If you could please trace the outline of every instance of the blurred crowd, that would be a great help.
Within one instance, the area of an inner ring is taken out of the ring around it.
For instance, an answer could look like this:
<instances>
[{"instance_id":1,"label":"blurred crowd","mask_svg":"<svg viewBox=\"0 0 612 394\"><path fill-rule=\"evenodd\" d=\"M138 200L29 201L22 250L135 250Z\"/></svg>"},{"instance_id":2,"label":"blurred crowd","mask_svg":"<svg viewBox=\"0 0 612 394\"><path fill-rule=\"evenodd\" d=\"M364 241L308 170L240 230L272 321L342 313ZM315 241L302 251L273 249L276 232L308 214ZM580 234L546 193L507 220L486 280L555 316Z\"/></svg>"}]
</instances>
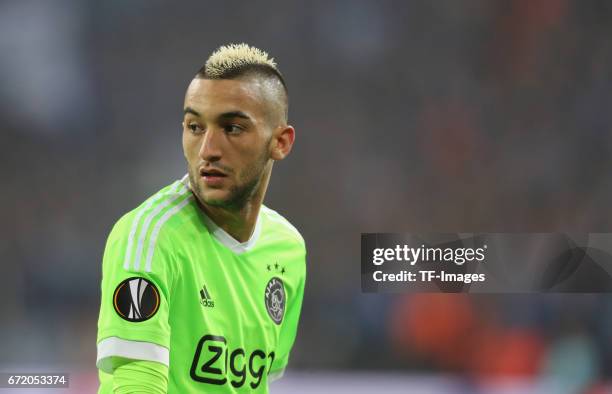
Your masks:
<instances>
[{"instance_id":1,"label":"blurred crowd","mask_svg":"<svg viewBox=\"0 0 612 394\"><path fill-rule=\"evenodd\" d=\"M270 51L287 79L290 93L290 120L298 132L294 153L275 167L266 204L282 213L300 229L308 245L308 281L300 331L290 364L297 369L369 369L456 373L471 379L513 375L568 379L567 392L578 392L612 376L612 296L604 294L531 295L365 295L360 292L359 242L361 232L610 232L612 188L608 171L612 163L612 5L609 1L547 0L392 1L344 0L304 2L201 2L58 0L6 0L0 3L0 111L2 154L0 310L0 364L57 363L93 369L102 250L113 221L186 171L180 143L182 99L187 84L213 49L228 42L246 42Z\"/></svg>"}]
</instances>

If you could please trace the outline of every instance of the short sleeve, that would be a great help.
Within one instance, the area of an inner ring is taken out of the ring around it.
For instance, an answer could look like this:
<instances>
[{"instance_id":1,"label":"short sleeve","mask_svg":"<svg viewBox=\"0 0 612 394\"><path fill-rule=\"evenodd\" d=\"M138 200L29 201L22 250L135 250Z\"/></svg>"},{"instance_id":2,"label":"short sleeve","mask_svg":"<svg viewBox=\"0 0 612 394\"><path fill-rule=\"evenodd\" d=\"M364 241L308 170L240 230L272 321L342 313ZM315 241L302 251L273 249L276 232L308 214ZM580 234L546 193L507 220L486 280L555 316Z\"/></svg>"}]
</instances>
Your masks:
<instances>
[{"instance_id":1,"label":"short sleeve","mask_svg":"<svg viewBox=\"0 0 612 394\"><path fill-rule=\"evenodd\" d=\"M149 232L138 216L138 212L132 212L120 219L111 231L105 248L102 265L101 300L98 324L97 345L97 367L107 373L112 373L117 365L117 360L122 359L153 361L169 366L170 335L169 314L170 297L174 274L173 265L174 257L170 248L170 242L164 238L164 234L156 234L153 230Z\"/></svg>"}]
</instances>

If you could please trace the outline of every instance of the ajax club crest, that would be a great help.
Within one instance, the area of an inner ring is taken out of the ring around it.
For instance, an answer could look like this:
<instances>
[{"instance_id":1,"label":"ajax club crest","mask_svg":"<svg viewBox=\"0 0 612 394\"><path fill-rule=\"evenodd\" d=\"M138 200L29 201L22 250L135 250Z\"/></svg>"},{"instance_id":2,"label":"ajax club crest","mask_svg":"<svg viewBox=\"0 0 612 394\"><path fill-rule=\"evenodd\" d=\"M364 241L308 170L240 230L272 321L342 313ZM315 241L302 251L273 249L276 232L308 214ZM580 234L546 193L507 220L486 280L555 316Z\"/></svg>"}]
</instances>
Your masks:
<instances>
[{"instance_id":1,"label":"ajax club crest","mask_svg":"<svg viewBox=\"0 0 612 394\"><path fill-rule=\"evenodd\" d=\"M267 311L272 320L278 325L282 322L286 301L284 286L282 280L274 276L268 283L265 290L265 303Z\"/></svg>"}]
</instances>

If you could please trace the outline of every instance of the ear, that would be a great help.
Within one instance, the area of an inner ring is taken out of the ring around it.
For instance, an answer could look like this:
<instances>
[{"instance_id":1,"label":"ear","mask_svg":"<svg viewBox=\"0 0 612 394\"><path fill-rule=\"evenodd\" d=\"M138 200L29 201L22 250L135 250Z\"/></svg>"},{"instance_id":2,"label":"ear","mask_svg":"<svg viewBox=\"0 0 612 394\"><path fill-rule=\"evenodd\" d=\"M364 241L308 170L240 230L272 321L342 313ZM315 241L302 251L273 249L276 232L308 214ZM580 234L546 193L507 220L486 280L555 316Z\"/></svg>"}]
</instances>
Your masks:
<instances>
[{"instance_id":1,"label":"ear","mask_svg":"<svg viewBox=\"0 0 612 394\"><path fill-rule=\"evenodd\" d=\"M270 148L271 152L270 157L274 160L281 160L285 158L290 152L292 148L293 144L295 140L295 131L293 127L288 125L277 127L277 129L274 132L272 139Z\"/></svg>"}]
</instances>

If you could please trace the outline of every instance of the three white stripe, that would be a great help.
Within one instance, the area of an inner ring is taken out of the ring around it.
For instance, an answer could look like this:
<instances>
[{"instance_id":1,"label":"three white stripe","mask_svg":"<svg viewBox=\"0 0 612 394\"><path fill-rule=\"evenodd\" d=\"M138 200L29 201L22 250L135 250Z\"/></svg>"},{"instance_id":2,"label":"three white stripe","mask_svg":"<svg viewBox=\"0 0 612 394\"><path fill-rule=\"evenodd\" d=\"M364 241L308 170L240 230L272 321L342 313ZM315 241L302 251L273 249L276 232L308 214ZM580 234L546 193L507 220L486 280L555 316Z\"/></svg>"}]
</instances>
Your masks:
<instances>
[{"instance_id":1,"label":"three white stripe","mask_svg":"<svg viewBox=\"0 0 612 394\"><path fill-rule=\"evenodd\" d=\"M192 194L180 203L166 212L160 219L155 226L151 235L149 246L146 259L145 269L146 273L151 271L151 262L153 254L155 244L161 228L166 221L180 210L186 205L193 199Z\"/></svg>"},{"instance_id":2,"label":"three white stripe","mask_svg":"<svg viewBox=\"0 0 612 394\"><path fill-rule=\"evenodd\" d=\"M152 197L140 210L135 217L129 234L124 264L124 269L129 270L132 262L134 262L134 270L140 270L140 263L145 240L152 220L165 208L180 197L185 195L189 190L182 181L177 181L169 190ZM151 272L151 262L156 241L161 227L168 219L191 201L193 197L190 195L176 206L167 211L157 223L150 238L146 258L145 268L146 272ZM140 230L140 234L136 246L136 253L133 260L131 258L134 245L134 239L141 219L145 212L151 208L158 201L169 195L169 198L156 206L149 214L146 218Z\"/></svg>"},{"instance_id":3,"label":"three white stripe","mask_svg":"<svg viewBox=\"0 0 612 394\"><path fill-rule=\"evenodd\" d=\"M160 193L152 197L141 209L136 215L132 224L131 230L128 237L128 242L126 250L124 265L124 269L129 270L131 261L131 255L134 238L138 225L143 214L157 201L163 197L167 196L167 195L176 193L176 191L181 184L181 183L177 181L172 188L168 191L164 193Z\"/></svg>"}]
</instances>

